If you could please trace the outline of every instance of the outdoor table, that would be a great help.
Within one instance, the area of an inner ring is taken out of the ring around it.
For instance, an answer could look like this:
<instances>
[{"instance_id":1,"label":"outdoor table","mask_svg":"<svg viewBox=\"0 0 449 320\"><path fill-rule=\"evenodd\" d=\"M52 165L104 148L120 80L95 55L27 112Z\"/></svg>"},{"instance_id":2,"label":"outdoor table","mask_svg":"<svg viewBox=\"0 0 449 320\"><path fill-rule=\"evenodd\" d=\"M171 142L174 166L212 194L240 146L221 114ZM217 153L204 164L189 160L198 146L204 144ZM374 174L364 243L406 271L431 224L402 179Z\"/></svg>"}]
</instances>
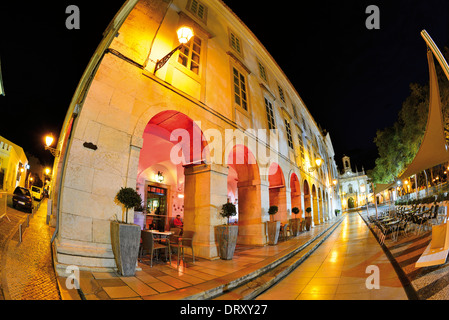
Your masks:
<instances>
[{"instance_id":1,"label":"outdoor table","mask_svg":"<svg viewBox=\"0 0 449 320\"><path fill-rule=\"evenodd\" d=\"M175 233L172 231L163 231L163 232L156 230L146 230L149 232L153 233L154 235L158 235L160 239L169 237L171 235Z\"/></svg>"}]
</instances>

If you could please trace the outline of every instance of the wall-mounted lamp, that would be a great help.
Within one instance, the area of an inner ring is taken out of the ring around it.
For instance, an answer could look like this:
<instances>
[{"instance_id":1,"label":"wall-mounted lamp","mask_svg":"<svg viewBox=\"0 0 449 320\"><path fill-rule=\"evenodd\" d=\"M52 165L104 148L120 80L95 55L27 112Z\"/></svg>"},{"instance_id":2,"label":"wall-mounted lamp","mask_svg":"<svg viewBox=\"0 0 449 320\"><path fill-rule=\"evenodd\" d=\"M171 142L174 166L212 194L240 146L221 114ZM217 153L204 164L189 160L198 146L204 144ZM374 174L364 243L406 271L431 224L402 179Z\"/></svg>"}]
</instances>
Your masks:
<instances>
[{"instance_id":1,"label":"wall-mounted lamp","mask_svg":"<svg viewBox=\"0 0 449 320\"><path fill-rule=\"evenodd\" d=\"M50 147L53 143L54 139L52 135L50 134L45 137L45 141L46 147L45 145L45 150L49 150L52 154L53 156L58 157L60 155L60 151L54 148Z\"/></svg>"},{"instance_id":2,"label":"wall-mounted lamp","mask_svg":"<svg viewBox=\"0 0 449 320\"><path fill-rule=\"evenodd\" d=\"M188 43L193 36L194 34L192 29L188 27L184 26L177 30L178 39L180 43L180 45L174 49L164 57L156 62L155 68L153 74L155 74L159 69L163 67L166 63L177 50L181 49L184 44Z\"/></svg>"},{"instance_id":3,"label":"wall-mounted lamp","mask_svg":"<svg viewBox=\"0 0 449 320\"><path fill-rule=\"evenodd\" d=\"M318 158L315 160L316 166L312 167L311 166L308 170L310 173L313 172L319 168L320 168L323 163L323 160L320 158Z\"/></svg>"},{"instance_id":4,"label":"wall-mounted lamp","mask_svg":"<svg viewBox=\"0 0 449 320\"><path fill-rule=\"evenodd\" d=\"M160 171L159 170L156 176L156 180L160 183L162 183L164 180L163 173Z\"/></svg>"}]
</instances>

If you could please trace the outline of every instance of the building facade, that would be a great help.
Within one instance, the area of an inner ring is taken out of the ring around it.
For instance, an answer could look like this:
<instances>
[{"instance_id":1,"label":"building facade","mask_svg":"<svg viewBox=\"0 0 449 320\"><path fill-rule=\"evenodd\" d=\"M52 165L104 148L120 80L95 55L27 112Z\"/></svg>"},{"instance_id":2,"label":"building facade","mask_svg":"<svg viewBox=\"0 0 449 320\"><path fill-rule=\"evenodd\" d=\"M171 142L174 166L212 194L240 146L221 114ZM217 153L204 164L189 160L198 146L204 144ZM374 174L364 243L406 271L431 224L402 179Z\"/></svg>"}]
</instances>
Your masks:
<instances>
[{"instance_id":1,"label":"building facade","mask_svg":"<svg viewBox=\"0 0 449 320\"><path fill-rule=\"evenodd\" d=\"M21 147L13 143L0 135L0 190L10 193L12 193L17 186L26 187L26 180L28 176L28 161L24 151Z\"/></svg>"},{"instance_id":2,"label":"building facade","mask_svg":"<svg viewBox=\"0 0 449 320\"><path fill-rule=\"evenodd\" d=\"M340 189L341 201L343 210L355 208L359 207L364 205L372 199L372 195L371 188L368 182L368 178L363 169L360 173L356 168L355 173L352 169L350 159L347 155L342 158L343 166L343 170L339 177Z\"/></svg>"},{"instance_id":3,"label":"building facade","mask_svg":"<svg viewBox=\"0 0 449 320\"><path fill-rule=\"evenodd\" d=\"M292 217L291 208L298 207L303 218L306 207L311 207L315 226L335 216L331 212L342 207L333 183L338 177L330 135L319 128L294 87L261 43L234 13L220 0L127 1L124 7L130 14L117 15L105 34L112 35L99 62L91 67L92 80L82 93L76 93L62 130L58 146L61 152L55 163L55 181L52 213L57 229L55 235L56 259L59 264L114 268L115 264L110 242L110 221L115 216L121 217L123 209L114 201L116 193L124 186L136 188L141 195L146 213L151 214L158 208L163 224L168 227L172 218L179 214L184 221L184 230L196 231L194 242L195 255L209 259L218 258L214 227L227 221L219 215L222 205L229 201L238 206L239 243L260 246L267 244L266 224L269 206L276 205L280 209L274 218L285 223ZM176 31L182 26L189 26L194 32L192 39L175 52L163 67L155 71L155 64L179 44ZM85 74L80 85L87 82L90 74ZM314 164L318 158L323 160L321 167Z\"/></svg>"}]
</instances>

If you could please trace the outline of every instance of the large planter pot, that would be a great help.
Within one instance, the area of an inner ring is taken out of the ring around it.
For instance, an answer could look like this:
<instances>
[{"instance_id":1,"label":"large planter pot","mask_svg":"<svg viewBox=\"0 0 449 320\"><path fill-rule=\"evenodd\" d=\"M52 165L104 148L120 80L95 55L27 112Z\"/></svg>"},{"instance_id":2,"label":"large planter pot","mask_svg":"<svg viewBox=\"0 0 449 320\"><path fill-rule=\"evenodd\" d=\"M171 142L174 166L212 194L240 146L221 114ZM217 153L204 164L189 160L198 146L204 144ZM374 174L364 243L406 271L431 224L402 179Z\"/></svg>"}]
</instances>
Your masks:
<instances>
[{"instance_id":1,"label":"large planter pot","mask_svg":"<svg viewBox=\"0 0 449 320\"><path fill-rule=\"evenodd\" d=\"M222 260L231 260L233 257L237 241L238 233L238 225L223 225L216 227L216 232L219 250L219 255Z\"/></svg>"},{"instance_id":2,"label":"large planter pot","mask_svg":"<svg viewBox=\"0 0 449 320\"><path fill-rule=\"evenodd\" d=\"M290 219L289 221L290 225L290 229L293 237L294 236L295 237L299 235L300 229L300 219L294 218L296 219Z\"/></svg>"},{"instance_id":3,"label":"large planter pot","mask_svg":"<svg viewBox=\"0 0 449 320\"><path fill-rule=\"evenodd\" d=\"M120 223L115 221L111 221L110 230L111 228L111 243L118 271L121 275L126 277L130 276L134 276L138 257L141 234L141 229L140 225Z\"/></svg>"},{"instance_id":4,"label":"large planter pot","mask_svg":"<svg viewBox=\"0 0 449 320\"><path fill-rule=\"evenodd\" d=\"M268 243L270 245L276 245L278 241L280 229L280 221L273 221L275 222L268 221L267 223Z\"/></svg>"},{"instance_id":5,"label":"large planter pot","mask_svg":"<svg viewBox=\"0 0 449 320\"><path fill-rule=\"evenodd\" d=\"M312 222L312 217L305 217L306 231L310 231L311 226Z\"/></svg>"}]
</instances>

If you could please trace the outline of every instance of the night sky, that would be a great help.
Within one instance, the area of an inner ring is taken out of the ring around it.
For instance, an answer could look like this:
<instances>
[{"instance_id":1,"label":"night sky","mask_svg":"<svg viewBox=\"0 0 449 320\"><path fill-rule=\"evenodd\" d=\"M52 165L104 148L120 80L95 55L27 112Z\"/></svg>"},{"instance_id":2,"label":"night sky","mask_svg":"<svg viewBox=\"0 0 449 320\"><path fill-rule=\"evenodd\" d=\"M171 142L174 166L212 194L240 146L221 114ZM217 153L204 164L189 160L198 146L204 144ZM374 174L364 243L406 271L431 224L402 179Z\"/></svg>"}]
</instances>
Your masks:
<instances>
[{"instance_id":1,"label":"night sky","mask_svg":"<svg viewBox=\"0 0 449 320\"><path fill-rule=\"evenodd\" d=\"M377 131L393 124L404 100L409 94L409 84L413 82L425 84L429 81L425 42L419 34L425 28L439 47L449 46L449 0L330 1L291 1L285 2L234 0L223 0L254 33L274 58L295 87L318 124L330 132L336 154L335 160L340 167L343 154L349 155L358 168L373 169L378 150L373 141ZM37 156L46 164L51 164L54 158L44 149L43 138L48 131L57 137L76 87L107 26L124 1L113 0L40 2L27 0L0 5L0 56L6 97L0 96L0 135L23 147L25 151ZM80 8L81 30L69 30L65 27L66 7L73 4ZM365 12L368 5L377 5L380 10L380 30L368 30L364 24L368 16Z\"/></svg>"}]
</instances>

